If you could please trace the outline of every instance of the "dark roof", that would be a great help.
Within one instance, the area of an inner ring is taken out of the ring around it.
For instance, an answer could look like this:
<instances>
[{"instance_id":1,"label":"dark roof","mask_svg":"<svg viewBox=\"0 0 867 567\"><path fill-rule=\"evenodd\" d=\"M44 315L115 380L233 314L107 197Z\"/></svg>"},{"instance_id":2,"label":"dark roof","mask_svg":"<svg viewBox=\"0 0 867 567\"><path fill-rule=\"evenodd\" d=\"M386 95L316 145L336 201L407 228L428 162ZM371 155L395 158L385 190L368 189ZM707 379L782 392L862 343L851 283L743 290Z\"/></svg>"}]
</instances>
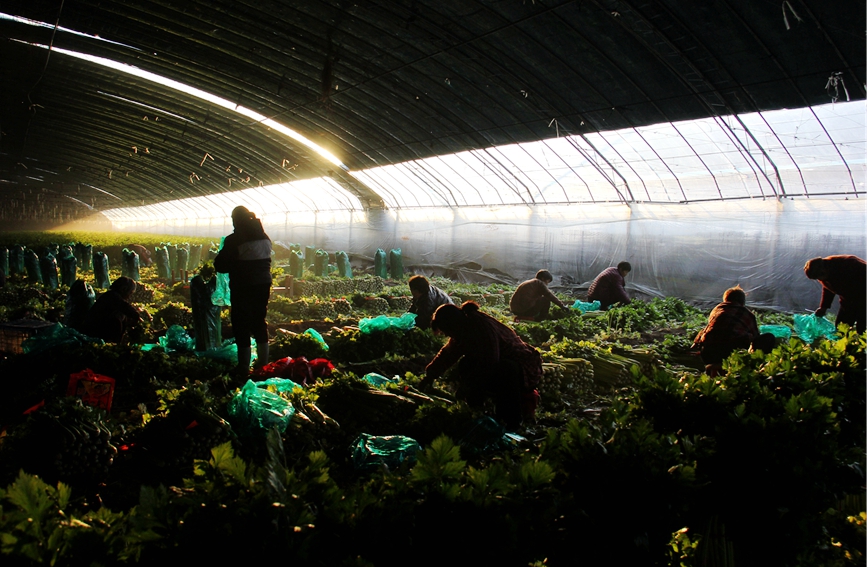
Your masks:
<instances>
[{"instance_id":1,"label":"dark roof","mask_svg":"<svg viewBox=\"0 0 867 567\"><path fill-rule=\"evenodd\" d=\"M345 184L371 206L378 206L378 197L310 150L248 119L160 85L33 45L37 43L113 59L196 87L280 121L336 154L349 169L360 169L434 155L505 144L575 134L713 116L829 103L828 80L837 73L852 100L865 98L865 6L863 1L790 0L621 1L463 0L208 0L5 0L0 12L60 26L55 32L0 18L0 220L67 220L97 211L327 175ZM99 38L74 35L63 28Z\"/></svg>"}]
</instances>

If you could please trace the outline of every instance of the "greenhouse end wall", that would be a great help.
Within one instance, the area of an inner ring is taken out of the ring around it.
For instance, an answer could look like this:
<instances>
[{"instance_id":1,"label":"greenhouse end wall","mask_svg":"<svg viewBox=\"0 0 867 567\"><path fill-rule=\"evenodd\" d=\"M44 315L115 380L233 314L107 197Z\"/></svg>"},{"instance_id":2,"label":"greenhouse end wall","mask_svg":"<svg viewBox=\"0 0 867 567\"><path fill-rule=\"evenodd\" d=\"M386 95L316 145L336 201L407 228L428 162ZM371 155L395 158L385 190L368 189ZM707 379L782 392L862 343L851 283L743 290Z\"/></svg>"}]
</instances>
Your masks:
<instances>
[{"instance_id":1,"label":"greenhouse end wall","mask_svg":"<svg viewBox=\"0 0 867 567\"><path fill-rule=\"evenodd\" d=\"M739 283L747 292L750 306L797 312L818 308L821 286L803 275L803 264L812 257L847 253L867 258L866 202L860 199L756 200L678 204L576 204L561 206L519 206L307 213L303 214L258 212L276 246L294 243L321 248L329 252L346 251L355 265L370 263L377 249L400 248L408 270L429 275L444 275L463 281L517 283L545 267L556 276L552 288L582 297L590 281L603 269L626 259L634 267L627 279L627 288L635 298L675 296L697 305L715 305L725 289ZM232 231L229 218L187 225L184 219L117 225L114 229L217 238Z\"/></svg>"}]
</instances>

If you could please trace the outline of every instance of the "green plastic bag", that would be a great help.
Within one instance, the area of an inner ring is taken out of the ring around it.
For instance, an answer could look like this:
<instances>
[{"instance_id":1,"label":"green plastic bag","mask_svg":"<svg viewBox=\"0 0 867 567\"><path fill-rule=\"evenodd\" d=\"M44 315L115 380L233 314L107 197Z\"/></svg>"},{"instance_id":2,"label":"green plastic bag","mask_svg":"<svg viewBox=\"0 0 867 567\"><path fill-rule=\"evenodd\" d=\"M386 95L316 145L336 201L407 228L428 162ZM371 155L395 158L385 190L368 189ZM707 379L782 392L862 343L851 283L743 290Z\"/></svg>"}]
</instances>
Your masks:
<instances>
[{"instance_id":1,"label":"green plastic bag","mask_svg":"<svg viewBox=\"0 0 867 567\"><path fill-rule=\"evenodd\" d=\"M769 333L773 335L777 338L781 338L787 340L791 337L792 333L792 329L787 326L783 325L760 325L759 328L759 332L763 334L765 333Z\"/></svg>"},{"instance_id":2,"label":"green plastic bag","mask_svg":"<svg viewBox=\"0 0 867 567\"><path fill-rule=\"evenodd\" d=\"M406 331L415 326L415 319L417 315L413 313L405 313L399 317L390 317L385 315L381 315L371 318L364 318L360 320L358 325L360 332L367 334L377 331L381 331L393 328L400 329Z\"/></svg>"},{"instance_id":3,"label":"green plastic bag","mask_svg":"<svg viewBox=\"0 0 867 567\"><path fill-rule=\"evenodd\" d=\"M313 264L315 256L316 248L313 246L305 246L304 251L304 258L305 264L309 266L309 265Z\"/></svg>"},{"instance_id":4,"label":"green plastic bag","mask_svg":"<svg viewBox=\"0 0 867 567\"><path fill-rule=\"evenodd\" d=\"M10 264L9 267L10 271L8 275L25 274L24 255L24 248L20 245L13 245L9 250L9 260Z\"/></svg>"},{"instance_id":5,"label":"green plastic bag","mask_svg":"<svg viewBox=\"0 0 867 567\"><path fill-rule=\"evenodd\" d=\"M389 253L389 266L391 278L397 280L402 279L404 274L402 255L401 249L392 249Z\"/></svg>"},{"instance_id":6,"label":"green plastic bag","mask_svg":"<svg viewBox=\"0 0 867 567\"><path fill-rule=\"evenodd\" d=\"M63 286L71 287L77 279L77 259L71 254L61 258L60 262L61 282Z\"/></svg>"},{"instance_id":7,"label":"green plastic bag","mask_svg":"<svg viewBox=\"0 0 867 567\"><path fill-rule=\"evenodd\" d=\"M190 281L190 289L195 335L196 350L202 351L218 347L222 344L222 331L221 308L212 303L212 296L217 286L217 279L213 277L206 282L201 275L197 275Z\"/></svg>"},{"instance_id":8,"label":"green plastic bag","mask_svg":"<svg viewBox=\"0 0 867 567\"><path fill-rule=\"evenodd\" d=\"M338 275L341 277L352 278L352 271L348 256L344 251L340 251L336 253L336 262Z\"/></svg>"},{"instance_id":9,"label":"green plastic bag","mask_svg":"<svg viewBox=\"0 0 867 567\"><path fill-rule=\"evenodd\" d=\"M108 289L111 283L109 279L109 267L108 256L104 252L98 251L92 254L95 287L102 289Z\"/></svg>"},{"instance_id":10,"label":"green plastic bag","mask_svg":"<svg viewBox=\"0 0 867 567\"><path fill-rule=\"evenodd\" d=\"M159 278L168 279L171 277L171 270L169 264L168 250L165 247L155 246L155 259L157 267L158 276Z\"/></svg>"},{"instance_id":11,"label":"green plastic bag","mask_svg":"<svg viewBox=\"0 0 867 567\"><path fill-rule=\"evenodd\" d=\"M88 344L105 344L102 339L94 338L80 333L74 329L67 327L60 323L55 324L40 330L22 342L22 349L24 353L33 354L39 353L51 350L57 347L67 345L75 345L82 346Z\"/></svg>"},{"instance_id":12,"label":"green plastic bag","mask_svg":"<svg viewBox=\"0 0 867 567\"><path fill-rule=\"evenodd\" d=\"M178 246L177 251L177 271L187 271L189 268L189 243L184 243Z\"/></svg>"},{"instance_id":13,"label":"green plastic bag","mask_svg":"<svg viewBox=\"0 0 867 567\"><path fill-rule=\"evenodd\" d=\"M136 281L140 281L140 264L141 260L137 252L124 248L122 251L122 256L121 275L128 277Z\"/></svg>"},{"instance_id":14,"label":"green plastic bag","mask_svg":"<svg viewBox=\"0 0 867 567\"><path fill-rule=\"evenodd\" d=\"M169 266L171 273L171 277L174 277L174 274L177 270L177 245L166 243L165 247L168 253L169 262Z\"/></svg>"},{"instance_id":15,"label":"green plastic bag","mask_svg":"<svg viewBox=\"0 0 867 567\"><path fill-rule=\"evenodd\" d=\"M323 277L327 275L327 269L329 254L323 250L319 249L315 251L314 264L314 269L313 271L315 276Z\"/></svg>"},{"instance_id":16,"label":"green plastic bag","mask_svg":"<svg viewBox=\"0 0 867 567\"><path fill-rule=\"evenodd\" d=\"M804 342L811 343L821 337L832 339L837 336L835 324L824 318L817 317L815 314L808 314L804 315L798 314L794 314L794 326L795 332Z\"/></svg>"},{"instance_id":17,"label":"green plastic bag","mask_svg":"<svg viewBox=\"0 0 867 567\"><path fill-rule=\"evenodd\" d=\"M78 260L78 264L82 270L87 271L92 270L92 253L93 255L92 245L78 242L74 245L76 259Z\"/></svg>"},{"instance_id":18,"label":"green plastic bag","mask_svg":"<svg viewBox=\"0 0 867 567\"><path fill-rule=\"evenodd\" d=\"M596 311L601 309L601 303L598 299L592 302L583 302L577 299L572 306L572 309L577 309L584 313L588 311Z\"/></svg>"},{"instance_id":19,"label":"green plastic bag","mask_svg":"<svg viewBox=\"0 0 867 567\"><path fill-rule=\"evenodd\" d=\"M391 469L398 467L404 461L413 462L421 448L417 441L409 437L397 435L389 436L375 436L363 433L353 442L352 455L352 462L359 471L374 471L385 467Z\"/></svg>"},{"instance_id":20,"label":"green plastic bag","mask_svg":"<svg viewBox=\"0 0 867 567\"><path fill-rule=\"evenodd\" d=\"M231 298L229 282L230 281L228 273L218 273L215 276L217 281L216 286L211 296L211 300L214 305L221 306L231 306ZM225 237L223 237L220 244L220 250L222 250L225 241Z\"/></svg>"},{"instance_id":21,"label":"green plastic bag","mask_svg":"<svg viewBox=\"0 0 867 567\"><path fill-rule=\"evenodd\" d=\"M377 250L374 256L374 275L384 279L388 278L387 277L386 254L383 249L377 249Z\"/></svg>"},{"instance_id":22,"label":"green plastic bag","mask_svg":"<svg viewBox=\"0 0 867 567\"><path fill-rule=\"evenodd\" d=\"M376 387L383 386L392 383L396 383L399 381L384 376L380 374L371 372L363 376L363 380L367 381L367 382Z\"/></svg>"},{"instance_id":23,"label":"green plastic bag","mask_svg":"<svg viewBox=\"0 0 867 567\"><path fill-rule=\"evenodd\" d=\"M299 250L292 250L290 253L289 264L290 262L290 274L296 278L301 278L303 275L304 267L304 263L303 259L302 254Z\"/></svg>"},{"instance_id":24,"label":"green plastic bag","mask_svg":"<svg viewBox=\"0 0 867 567\"><path fill-rule=\"evenodd\" d=\"M221 360L235 364L237 363L237 346L234 341L234 339L227 339L220 347L212 348L202 351L194 351L197 357ZM255 354L255 348L253 345L254 341L251 341L251 359Z\"/></svg>"},{"instance_id":25,"label":"green plastic bag","mask_svg":"<svg viewBox=\"0 0 867 567\"><path fill-rule=\"evenodd\" d=\"M241 390L230 400L227 408L233 428L240 431L249 433L266 432L273 427L283 433L294 415L295 410L291 403L284 399L279 395L264 388L260 388L253 381L248 380Z\"/></svg>"},{"instance_id":26,"label":"green plastic bag","mask_svg":"<svg viewBox=\"0 0 867 567\"><path fill-rule=\"evenodd\" d=\"M166 331L166 335L158 338L158 343L164 348L166 352L172 352L176 351L183 352L189 352L195 350L195 340L191 338L185 329L179 325L173 325Z\"/></svg>"},{"instance_id":27,"label":"green plastic bag","mask_svg":"<svg viewBox=\"0 0 867 567\"><path fill-rule=\"evenodd\" d=\"M39 260L42 282L45 287L49 289L58 289L58 276L57 263L54 255L49 253L44 257Z\"/></svg>"},{"instance_id":28,"label":"green plastic bag","mask_svg":"<svg viewBox=\"0 0 867 567\"><path fill-rule=\"evenodd\" d=\"M201 263L202 255L202 244L189 244L188 270L193 271L197 269Z\"/></svg>"},{"instance_id":29,"label":"green plastic bag","mask_svg":"<svg viewBox=\"0 0 867 567\"><path fill-rule=\"evenodd\" d=\"M24 251L24 265L26 269L27 277L30 283L43 283L42 274L38 255L32 250L28 249Z\"/></svg>"},{"instance_id":30,"label":"green plastic bag","mask_svg":"<svg viewBox=\"0 0 867 567\"><path fill-rule=\"evenodd\" d=\"M515 434L507 433L504 427L489 415L479 418L459 442L461 448L472 454L479 454L502 450L511 450L519 441L523 441L527 439Z\"/></svg>"},{"instance_id":31,"label":"green plastic bag","mask_svg":"<svg viewBox=\"0 0 867 567\"><path fill-rule=\"evenodd\" d=\"M330 350L328 345L322 336L319 332L312 328L309 328L303 333L310 336L317 340L321 345L324 350Z\"/></svg>"}]
</instances>

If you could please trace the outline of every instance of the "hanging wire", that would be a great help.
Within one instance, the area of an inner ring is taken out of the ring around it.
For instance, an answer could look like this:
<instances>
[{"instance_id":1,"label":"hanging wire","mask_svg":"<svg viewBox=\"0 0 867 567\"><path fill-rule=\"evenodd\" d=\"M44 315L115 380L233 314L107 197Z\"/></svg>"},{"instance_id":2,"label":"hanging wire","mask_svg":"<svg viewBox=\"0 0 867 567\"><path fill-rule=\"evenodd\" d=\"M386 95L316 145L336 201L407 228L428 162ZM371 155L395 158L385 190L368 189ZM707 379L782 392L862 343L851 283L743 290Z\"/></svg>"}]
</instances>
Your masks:
<instances>
[{"instance_id":1,"label":"hanging wire","mask_svg":"<svg viewBox=\"0 0 867 567\"><path fill-rule=\"evenodd\" d=\"M29 130L36 107L43 107L33 103L30 96L41 81L45 74L53 47L54 38L59 25L59 21L62 13L65 0L61 0L60 5L54 26L52 32L44 65L37 80L34 84L28 91L26 95L29 110L34 110L31 114L24 132L21 151L22 157L26 147Z\"/></svg>"},{"instance_id":2,"label":"hanging wire","mask_svg":"<svg viewBox=\"0 0 867 567\"><path fill-rule=\"evenodd\" d=\"M831 98L831 103L836 103L839 97L839 86L843 86L842 87L846 96L846 101L850 102L850 97L842 76L843 72L834 72L828 79L825 88L826 91ZM833 89L834 94L830 94L832 89Z\"/></svg>"},{"instance_id":3,"label":"hanging wire","mask_svg":"<svg viewBox=\"0 0 867 567\"><path fill-rule=\"evenodd\" d=\"M802 22L802 19L795 11L788 0L784 0L782 4L782 12L785 25L787 30L791 29L786 12L787 7L798 22Z\"/></svg>"}]
</instances>

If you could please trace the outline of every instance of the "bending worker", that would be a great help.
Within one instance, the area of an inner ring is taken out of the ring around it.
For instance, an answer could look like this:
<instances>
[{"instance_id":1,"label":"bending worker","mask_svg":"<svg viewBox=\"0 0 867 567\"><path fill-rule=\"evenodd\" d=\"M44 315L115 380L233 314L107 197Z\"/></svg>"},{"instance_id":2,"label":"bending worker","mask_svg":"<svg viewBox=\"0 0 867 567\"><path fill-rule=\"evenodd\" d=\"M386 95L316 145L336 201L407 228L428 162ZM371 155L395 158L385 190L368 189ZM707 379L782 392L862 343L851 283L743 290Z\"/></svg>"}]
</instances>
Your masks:
<instances>
[{"instance_id":1,"label":"bending worker","mask_svg":"<svg viewBox=\"0 0 867 567\"><path fill-rule=\"evenodd\" d=\"M548 285L553 281L553 277L548 270L539 270L534 278L523 282L516 289L511 298L509 307L511 312L518 317L540 321L548 318L551 303L555 303L560 308L568 311L568 307L548 289Z\"/></svg>"},{"instance_id":2,"label":"bending worker","mask_svg":"<svg viewBox=\"0 0 867 567\"><path fill-rule=\"evenodd\" d=\"M420 387L425 390L448 369L459 361L456 397L475 407L481 406L487 397L493 399L495 407L495 416L508 430L513 431L521 424L522 419L534 416L539 394L536 389L542 376L542 359L538 351L526 343L508 326L481 312L476 302L466 301L460 307L450 304L440 306L434 314L431 324L432 329L449 337L448 341L427 366Z\"/></svg>"},{"instance_id":3,"label":"bending worker","mask_svg":"<svg viewBox=\"0 0 867 567\"><path fill-rule=\"evenodd\" d=\"M855 328L858 333L863 333L865 329L865 314L867 314L867 266L864 259L851 255L834 255L823 258L814 258L808 261L804 267L805 275L810 279L818 280L822 286L822 294L819 308L815 312L816 317L823 317L832 304L835 296L839 296L839 309L836 319L836 325L843 323Z\"/></svg>"},{"instance_id":4,"label":"bending worker","mask_svg":"<svg viewBox=\"0 0 867 567\"><path fill-rule=\"evenodd\" d=\"M723 295L723 302L717 305L710 313L707 326L698 333L693 342L693 348L700 348L701 359L707 366L717 366L735 350L750 348L757 351L769 352L774 348L776 340L773 334L768 333L760 334L754 314L745 307L745 291L738 286L726 290Z\"/></svg>"},{"instance_id":5,"label":"bending worker","mask_svg":"<svg viewBox=\"0 0 867 567\"><path fill-rule=\"evenodd\" d=\"M412 303L407 312L416 314L415 325L421 329L425 329L429 328L432 317L435 311L440 305L453 304L453 300L442 290L435 286L431 285L425 276L415 275L409 279L408 283L412 297Z\"/></svg>"},{"instance_id":6,"label":"bending worker","mask_svg":"<svg viewBox=\"0 0 867 567\"><path fill-rule=\"evenodd\" d=\"M87 312L80 327L80 332L88 336L101 339L108 343L121 343L125 333L128 329L134 326L141 320L143 315L150 320L151 316L145 311L139 311L129 302L137 287L136 281L128 277L122 276L115 280L107 291L101 294Z\"/></svg>"},{"instance_id":7,"label":"bending worker","mask_svg":"<svg viewBox=\"0 0 867 567\"><path fill-rule=\"evenodd\" d=\"M225 237L223 246L214 260L214 267L218 273L229 273L229 283L231 307L231 322L238 353L238 363L235 372L244 376L250 372L251 352L251 336L256 339L258 363L262 365L269 363L268 332L266 318L272 280L270 271L272 244L259 219L245 207L239 206L232 210L234 232Z\"/></svg>"},{"instance_id":8,"label":"bending worker","mask_svg":"<svg viewBox=\"0 0 867 567\"><path fill-rule=\"evenodd\" d=\"M630 303L630 299L625 290L625 278L631 270L631 263L624 261L618 264L617 267L609 267L602 271L594 280L591 284L588 290L588 301L592 302L597 300L600 301L602 311L606 310L611 306L617 303L621 303L625 305Z\"/></svg>"}]
</instances>

